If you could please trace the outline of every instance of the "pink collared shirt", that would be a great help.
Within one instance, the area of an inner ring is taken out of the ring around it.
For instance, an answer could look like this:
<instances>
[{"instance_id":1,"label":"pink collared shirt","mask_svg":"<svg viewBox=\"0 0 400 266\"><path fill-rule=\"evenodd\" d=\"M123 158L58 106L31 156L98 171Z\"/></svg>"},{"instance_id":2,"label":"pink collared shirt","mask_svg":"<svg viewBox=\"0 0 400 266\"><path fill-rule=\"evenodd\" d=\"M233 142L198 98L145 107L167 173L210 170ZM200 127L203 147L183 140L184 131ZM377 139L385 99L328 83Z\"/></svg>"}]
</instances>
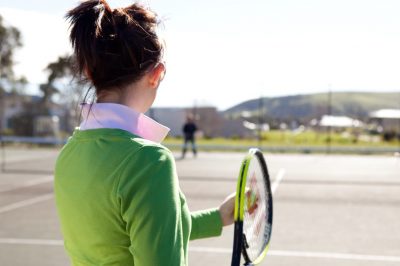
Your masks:
<instances>
[{"instance_id":1,"label":"pink collared shirt","mask_svg":"<svg viewBox=\"0 0 400 266\"><path fill-rule=\"evenodd\" d=\"M124 130L148 140L150 140L159 143L166 137L170 129L160 124L142 113L140 113L129 107L124 105L112 103L97 103L93 104L84 104L82 107L82 114L83 120L80 125L80 130L85 130L103 128L115 128Z\"/></svg>"}]
</instances>

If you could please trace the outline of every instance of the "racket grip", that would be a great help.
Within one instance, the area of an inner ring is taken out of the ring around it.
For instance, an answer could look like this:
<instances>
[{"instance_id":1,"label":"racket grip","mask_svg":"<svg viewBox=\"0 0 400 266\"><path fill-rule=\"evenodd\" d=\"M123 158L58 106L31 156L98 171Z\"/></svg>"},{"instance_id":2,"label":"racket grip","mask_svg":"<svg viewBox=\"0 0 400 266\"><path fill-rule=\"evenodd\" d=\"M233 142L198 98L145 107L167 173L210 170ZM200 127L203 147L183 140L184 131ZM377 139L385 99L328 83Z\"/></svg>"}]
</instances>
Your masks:
<instances>
[{"instance_id":1,"label":"racket grip","mask_svg":"<svg viewBox=\"0 0 400 266\"><path fill-rule=\"evenodd\" d=\"M231 266L240 266L241 255L242 247L242 242L243 222L239 221L235 221L234 226L235 227L234 230L235 230L234 235L234 240L232 256L232 261Z\"/></svg>"}]
</instances>

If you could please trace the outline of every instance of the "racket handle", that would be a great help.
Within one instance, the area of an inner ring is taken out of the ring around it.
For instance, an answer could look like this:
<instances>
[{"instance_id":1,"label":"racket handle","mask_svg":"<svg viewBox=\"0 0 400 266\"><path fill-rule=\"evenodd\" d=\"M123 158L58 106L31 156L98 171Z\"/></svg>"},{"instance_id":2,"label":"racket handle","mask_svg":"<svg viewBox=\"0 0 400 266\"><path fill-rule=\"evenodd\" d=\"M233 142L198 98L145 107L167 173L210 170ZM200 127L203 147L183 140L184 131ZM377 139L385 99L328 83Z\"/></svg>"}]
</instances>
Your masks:
<instances>
[{"instance_id":1,"label":"racket handle","mask_svg":"<svg viewBox=\"0 0 400 266\"><path fill-rule=\"evenodd\" d=\"M235 227L234 230L235 230L234 235L234 242L233 246L232 259L231 266L239 266L242 264L240 263L241 259L242 243L243 239L242 238L243 226L243 222L241 221L235 221L234 226Z\"/></svg>"}]
</instances>

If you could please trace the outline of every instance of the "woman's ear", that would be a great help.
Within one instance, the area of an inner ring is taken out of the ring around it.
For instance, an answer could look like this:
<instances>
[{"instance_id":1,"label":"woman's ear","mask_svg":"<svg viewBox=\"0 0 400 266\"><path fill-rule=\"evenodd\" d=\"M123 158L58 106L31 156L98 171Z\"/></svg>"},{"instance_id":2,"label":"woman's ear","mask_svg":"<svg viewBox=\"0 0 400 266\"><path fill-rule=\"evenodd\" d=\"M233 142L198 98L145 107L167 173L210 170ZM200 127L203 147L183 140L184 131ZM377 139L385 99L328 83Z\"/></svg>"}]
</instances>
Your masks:
<instances>
[{"instance_id":1,"label":"woman's ear","mask_svg":"<svg viewBox=\"0 0 400 266\"><path fill-rule=\"evenodd\" d=\"M156 65L156 66L149 74L149 81L150 85L154 88L157 88L164 77L165 76L166 68L164 63L160 63Z\"/></svg>"}]
</instances>

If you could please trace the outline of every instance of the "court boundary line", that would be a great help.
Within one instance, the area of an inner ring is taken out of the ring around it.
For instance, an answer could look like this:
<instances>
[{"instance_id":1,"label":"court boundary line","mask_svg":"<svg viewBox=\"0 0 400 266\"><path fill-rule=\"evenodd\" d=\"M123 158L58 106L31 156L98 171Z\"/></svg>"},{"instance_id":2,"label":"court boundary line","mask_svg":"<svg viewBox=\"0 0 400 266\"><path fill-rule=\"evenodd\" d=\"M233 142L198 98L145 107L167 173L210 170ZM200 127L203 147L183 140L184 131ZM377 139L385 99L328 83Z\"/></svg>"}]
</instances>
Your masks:
<instances>
[{"instance_id":1,"label":"court boundary line","mask_svg":"<svg viewBox=\"0 0 400 266\"><path fill-rule=\"evenodd\" d=\"M272 194L274 194L277 189L283 178L286 173L286 172L285 168L280 168L277 174L276 175L275 181L274 182L271 187Z\"/></svg>"},{"instance_id":2,"label":"court boundary line","mask_svg":"<svg viewBox=\"0 0 400 266\"><path fill-rule=\"evenodd\" d=\"M350 260L365 261L395 262L400 262L400 256L367 255L363 254L342 253L332 252L317 252L303 251L281 250L270 250L268 253L269 256L287 257L292 257L309 258L313 259L317 258L328 259ZM0 244L11 245L25 245L48 246L63 246L63 240L55 239L33 239L11 238L0 238ZM233 250L226 248L207 247L195 246L189 247L189 252L203 252L222 254L230 254Z\"/></svg>"},{"instance_id":3,"label":"court boundary line","mask_svg":"<svg viewBox=\"0 0 400 266\"><path fill-rule=\"evenodd\" d=\"M8 192L25 188L42 184L51 182L54 180L54 176L53 175L49 175L41 178L37 178L29 181L24 182L20 185L12 186L8 188L0 189L0 193Z\"/></svg>"},{"instance_id":4,"label":"court boundary line","mask_svg":"<svg viewBox=\"0 0 400 266\"><path fill-rule=\"evenodd\" d=\"M35 239L17 238L0 238L0 246L1 244L20 245L31 245L50 246L63 246L63 240L51 239Z\"/></svg>"},{"instance_id":5,"label":"court boundary line","mask_svg":"<svg viewBox=\"0 0 400 266\"><path fill-rule=\"evenodd\" d=\"M24 200L7 205L0 207L0 214L10 211L28 206L45 201L50 199L54 197L53 194L54 193L48 193L46 194L25 200Z\"/></svg>"},{"instance_id":6,"label":"court boundary line","mask_svg":"<svg viewBox=\"0 0 400 266\"><path fill-rule=\"evenodd\" d=\"M280 250L268 250L268 256L292 257L313 258L337 259L346 260L371 261L400 262L400 256L390 256L374 255L354 254L348 253L326 252L316 252L302 251ZM218 248L198 247L189 247L189 251L196 252L222 253L229 254L233 251L230 249L222 248Z\"/></svg>"},{"instance_id":7,"label":"court boundary line","mask_svg":"<svg viewBox=\"0 0 400 266\"><path fill-rule=\"evenodd\" d=\"M5 166L7 163L13 163L30 162L34 162L38 160L42 160L55 157L53 155L49 155L42 157L38 158L37 155L18 155L18 157L12 157L10 158L6 156L3 157L4 162Z\"/></svg>"}]
</instances>

